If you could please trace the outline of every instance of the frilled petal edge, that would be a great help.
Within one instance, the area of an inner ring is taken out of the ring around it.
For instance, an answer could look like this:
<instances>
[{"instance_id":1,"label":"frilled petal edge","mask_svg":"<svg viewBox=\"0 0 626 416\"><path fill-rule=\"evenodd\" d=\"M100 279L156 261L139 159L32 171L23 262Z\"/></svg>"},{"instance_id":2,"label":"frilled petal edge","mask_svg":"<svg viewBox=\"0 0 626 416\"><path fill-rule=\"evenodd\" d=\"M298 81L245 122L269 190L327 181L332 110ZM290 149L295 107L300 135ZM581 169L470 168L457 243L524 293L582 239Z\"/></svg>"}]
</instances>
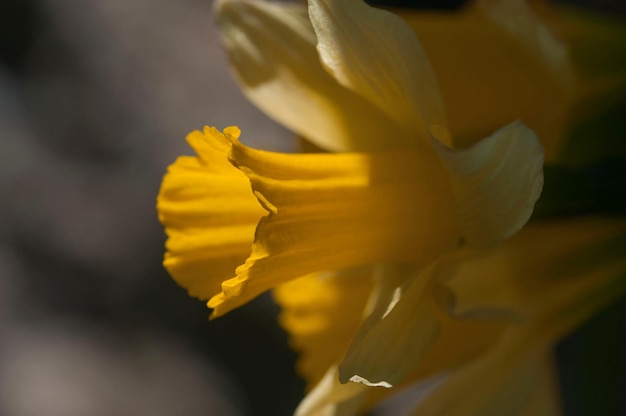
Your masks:
<instances>
[{"instance_id":1,"label":"frilled petal edge","mask_svg":"<svg viewBox=\"0 0 626 416\"><path fill-rule=\"evenodd\" d=\"M164 265L175 281L188 290L190 295L203 299L208 299L220 291L220 282L233 276L235 268L250 254L257 222L265 212L251 193L248 178L229 163L227 157L229 146L222 133L215 129L207 127L204 132L194 131L187 136L188 142L198 156L181 156L169 168L163 180L157 200L157 212L168 236ZM238 129L232 127L226 131L235 137L239 135Z\"/></svg>"}]
</instances>

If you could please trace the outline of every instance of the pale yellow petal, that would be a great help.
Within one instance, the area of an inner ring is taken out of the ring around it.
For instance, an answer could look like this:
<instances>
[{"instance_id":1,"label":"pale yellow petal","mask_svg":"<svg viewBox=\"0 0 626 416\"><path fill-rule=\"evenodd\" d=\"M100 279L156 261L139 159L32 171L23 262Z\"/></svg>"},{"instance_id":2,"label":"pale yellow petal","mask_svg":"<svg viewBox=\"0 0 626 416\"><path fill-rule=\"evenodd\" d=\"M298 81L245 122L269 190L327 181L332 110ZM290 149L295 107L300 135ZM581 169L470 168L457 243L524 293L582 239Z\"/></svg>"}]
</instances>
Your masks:
<instances>
[{"instance_id":1,"label":"pale yellow petal","mask_svg":"<svg viewBox=\"0 0 626 416\"><path fill-rule=\"evenodd\" d=\"M622 221L594 218L533 222L514 237L492 250L480 252L467 252L460 255L453 277L446 283L455 294L454 313L464 315L512 316L525 319L543 315L559 306L559 302L571 302L586 286L590 289L614 277L613 267L619 267L619 256L610 257L600 262L611 253L605 245L626 232L626 224ZM588 300L590 306L592 299L590 291ZM596 255L598 259L588 258Z\"/></svg>"},{"instance_id":2,"label":"pale yellow petal","mask_svg":"<svg viewBox=\"0 0 626 416\"><path fill-rule=\"evenodd\" d=\"M170 166L163 180L157 202L159 218L168 236L164 265L176 282L188 290L192 296L207 299L219 292L221 281L233 276L235 269L250 253L257 222L264 212L252 194L248 179L228 162L226 153L231 146L215 128L206 128L204 133L196 131L188 135L187 140L197 153L196 157L183 156ZM231 134L238 134L237 129L230 129Z\"/></svg>"},{"instance_id":3,"label":"pale yellow petal","mask_svg":"<svg viewBox=\"0 0 626 416\"><path fill-rule=\"evenodd\" d=\"M319 382L325 373L342 358L363 319L364 310L372 288L372 267L362 267L342 271L313 274L280 285L274 291L274 297L281 308L279 319L280 324L288 332L290 344L299 354L297 366L299 372L307 382L309 389Z\"/></svg>"},{"instance_id":4,"label":"pale yellow petal","mask_svg":"<svg viewBox=\"0 0 626 416\"><path fill-rule=\"evenodd\" d=\"M512 323L497 343L480 358L457 371L448 381L415 410L415 415L434 416L513 414L526 414L538 409L552 415L559 412L558 399L551 397L555 390L547 369L553 344L609 303L626 293L626 260L624 256L626 222L620 220L574 219L562 221L551 226L537 224L533 239L522 233L502 246L513 246L520 239L514 250L509 250L508 267L503 267L503 259L493 259L501 268L492 269L487 266L493 262L485 262L481 277L493 275L512 286L512 291L520 291L518 306L524 319L519 323ZM501 294L497 287L485 294L483 298L498 298ZM458 286L454 292L461 300L465 291Z\"/></svg>"},{"instance_id":5,"label":"pale yellow petal","mask_svg":"<svg viewBox=\"0 0 626 416\"><path fill-rule=\"evenodd\" d=\"M425 290L430 280L431 269L414 276L406 275L401 270L389 270L381 276L380 283L382 287L376 304L382 306L375 308L359 330L344 359L340 365L340 381L345 382L349 381L362 383L369 386L380 386L389 388L395 386L417 367L426 352L439 334L439 324L431 302L428 298Z\"/></svg>"},{"instance_id":6,"label":"pale yellow petal","mask_svg":"<svg viewBox=\"0 0 626 416\"><path fill-rule=\"evenodd\" d=\"M420 381L441 373L449 373L485 353L494 343L501 334L507 323L492 319L464 319L453 316L438 307L433 307L433 312L438 320L440 331L438 336L432 346L426 353L421 362L407 378L407 382Z\"/></svg>"},{"instance_id":7,"label":"pale yellow petal","mask_svg":"<svg viewBox=\"0 0 626 416\"><path fill-rule=\"evenodd\" d=\"M437 75L444 100L448 121L455 147L466 147L503 126L519 119L535 131L545 150L547 160L554 160L561 146L568 124L568 115L575 99L575 92L571 84L570 70L560 70L567 64L553 65L543 51L552 49L541 45L542 37L531 33L547 32L537 26L542 24L532 17L518 21L516 31L530 34L519 37L477 8L470 8L455 12L407 12L402 15L418 36ZM535 47L530 48L528 38L538 40Z\"/></svg>"},{"instance_id":8,"label":"pale yellow petal","mask_svg":"<svg viewBox=\"0 0 626 416\"><path fill-rule=\"evenodd\" d=\"M336 367L331 367L322 379L312 391L307 394L295 411L294 416L354 416L359 415L363 400L367 392L367 387L362 384L354 383L340 384L337 369Z\"/></svg>"},{"instance_id":9,"label":"pale yellow petal","mask_svg":"<svg viewBox=\"0 0 626 416\"><path fill-rule=\"evenodd\" d=\"M386 132L394 127L392 120L372 104L354 92L343 87L322 68L315 46L316 39L304 6L264 1L226 0L217 2L216 12L223 42L238 81L244 93L256 106L280 123L324 149L332 151L365 150L385 148L395 144L387 142Z\"/></svg>"},{"instance_id":10,"label":"pale yellow petal","mask_svg":"<svg viewBox=\"0 0 626 416\"><path fill-rule=\"evenodd\" d=\"M365 154L280 154L250 149L233 139L232 162L249 177L256 195L270 214L259 222L251 256L237 271L237 277L222 283L222 293L211 299L208 305L214 309L214 316L219 316L277 285L301 276L320 271L337 270L375 263L414 263L420 267L427 265L456 243L458 237L447 175L434 153L392 152Z\"/></svg>"},{"instance_id":11,"label":"pale yellow petal","mask_svg":"<svg viewBox=\"0 0 626 416\"><path fill-rule=\"evenodd\" d=\"M578 8L564 4L557 4L557 13L552 23L561 32L569 47L571 56L578 76L586 88L593 90L599 89L609 94L613 90L623 89L626 82L626 63L622 52L626 47L626 28L621 17L584 8Z\"/></svg>"},{"instance_id":12,"label":"pale yellow petal","mask_svg":"<svg viewBox=\"0 0 626 416\"><path fill-rule=\"evenodd\" d=\"M378 294L373 310L361 327L340 367L341 381L350 380L372 385L396 386L423 380L439 373L454 370L487 350L503 329L503 323L492 320L475 320L459 319L441 310L433 283L441 280L451 272L450 263L454 263L455 259L446 257L410 279L398 268L384 267Z\"/></svg>"},{"instance_id":13,"label":"pale yellow petal","mask_svg":"<svg viewBox=\"0 0 626 416\"><path fill-rule=\"evenodd\" d=\"M439 329L437 337L414 369L399 383L393 389L375 388L368 389L363 401L363 409L368 409L376 406L386 399L390 399L391 403L396 400L393 396L397 393L403 395L404 388L411 388L420 383L429 383L429 380L445 378L464 365L480 356L493 346L505 327L505 323L501 321L472 319L459 319L450 315L435 304L432 298L428 300L432 306L429 312L436 318ZM432 296L431 292L426 296Z\"/></svg>"},{"instance_id":14,"label":"pale yellow petal","mask_svg":"<svg viewBox=\"0 0 626 416\"><path fill-rule=\"evenodd\" d=\"M570 57L570 52L567 46L537 14L528 0L478 0L475 5L480 13L485 16L495 25L500 28L516 42L522 45L547 68L551 70L550 75L555 78L561 78L560 81L566 85L574 85L574 75Z\"/></svg>"},{"instance_id":15,"label":"pale yellow petal","mask_svg":"<svg viewBox=\"0 0 626 416\"><path fill-rule=\"evenodd\" d=\"M529 399L544 372L543 366L547 352L545 345L534 345L525 341L529 339L516 332L495 346L490 353L464 367L420 403L411 415L416 416L481 416L504 415L521 415L523 410L529 405Z\"/></svg>"},{"instance_id":16,"label":"pale yellow petal","mask_svg":"<svg viewBox=\"0 0 626 416\"><path fill-rule=\"evenodd\" d=\"M376 105L396 122L398 131L410 133L408 138L414 140L427 140L427 129L432 124L445 125L444 107L435 74L416 36L401 18L387 11L373 8L360 0L309 0L309 15L317 36L320 58L327 69L342 85L356 92Z\"/></svg>"},{"instance_id":17,"label":"pale yellow petal","mask_svg":"<svg viewBox=\"0 0 626 416\"><path fill-rule=\"evenodd\" d=\"M532 214L535 203L540 196L543 185L543 151L534 132L520 122L515 122L498 130L490 136L468 148L459 150L449 149L434 139L434 143L451 176L455 197L455 202L462 236L471 247L487 247L511 236L523 227ZM432 133L436 138L446 133L437 128L432 128Z\"/></svg>"},{"instance_id":18,"label":"pale yellow petal","mask_svg":"<svg viewBox=\"0 0 626 416\"><path fill-rule=\"evenodd\" d=\"M557 364L552 356L549 352L543 359L543 363L540 363L534 383L528 401L521 414L523 416L557 416L562 414L562 408L560 396L560 387L557 375Z\"/></svg>"}]
</instances>

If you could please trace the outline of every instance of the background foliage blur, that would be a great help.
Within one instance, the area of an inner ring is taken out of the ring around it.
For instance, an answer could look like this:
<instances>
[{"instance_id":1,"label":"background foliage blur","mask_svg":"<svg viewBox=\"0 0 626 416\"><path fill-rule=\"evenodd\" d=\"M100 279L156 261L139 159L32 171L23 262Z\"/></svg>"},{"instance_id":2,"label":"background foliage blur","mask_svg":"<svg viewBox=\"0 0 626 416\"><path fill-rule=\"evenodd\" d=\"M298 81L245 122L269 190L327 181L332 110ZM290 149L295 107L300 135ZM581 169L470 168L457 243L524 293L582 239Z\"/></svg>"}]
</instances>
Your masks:
<instances>
[{"instance_id":1,"label":"background foliage blur","mask_svg":"<svg viewBox=\"0 0 626 416\"><path fill-rule=\"evenodd\" d=\"M164 237L153 206L164 169L180 154L190 154L183 138L190 130L214 123L220 128L237 123L243 130L243 141L256 147L290 151L296 147L288 133L262 115L243 98L230 78L211 18L211 0L4 0L0 5L0 259L0 414L10 416L85 416L141 414L162 415L290 415L302 395L303 384L293 371L294 354L288 349L285 336L275 323L276 308L267 296L209 324L207 308L175 285L161 267ZM626 388L626 359L622 351L626 325L624 301L606 312L560 345L561 377L567 392L568 415L626 414L624 402L619 393ZM400 5L454 7L463 1L390 1ZM624 13L621 1L578 1L607 11Z\"/></svg>"}]
</instances>

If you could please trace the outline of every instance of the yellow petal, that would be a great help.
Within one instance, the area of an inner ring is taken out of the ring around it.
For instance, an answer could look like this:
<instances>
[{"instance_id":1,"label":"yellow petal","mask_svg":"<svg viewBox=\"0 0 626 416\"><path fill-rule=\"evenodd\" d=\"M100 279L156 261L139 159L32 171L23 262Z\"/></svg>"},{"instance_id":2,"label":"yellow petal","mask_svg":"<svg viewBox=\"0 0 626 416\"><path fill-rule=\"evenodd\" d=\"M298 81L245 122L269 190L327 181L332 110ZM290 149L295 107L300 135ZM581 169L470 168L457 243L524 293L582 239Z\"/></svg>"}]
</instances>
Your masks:
<instances>
[{"instance_id":1,"label":"yellow petal","mask_svg":"<svg viewBox=\"0 0 626 416\"><path fill-rule=\"evenodd\" d=\"M342 86L323 69L315 48L316 38L307 15L305 7L293 4L273 3L262 1L224 0L216 3L216 12L224 46L243 92L254 104L275 120L324 149L332 151L367 150L384 148L395 144L386 140L386 132L394 127L392 120L368 101Z\"/></svg>"},{"instance_id":2,"label":"yellow petal","mask_svg":"<svg viewBox=\"0 0 626 416\"><path fill-rule=\"evenodd\" d=\"M559 382L557 378L557 370L555 360L549 352L543 359L543 363L540 363L535 380L535 382L530 393L530 396L525 408L523 409L522 416L557 416L562 414L562 408L561 404Z\"/></svg>"},{"instance_id":3,"label":"yellow petal","mask_svg":"<svg viewBox=\"0 0 626 416\"><path fill-rule=\"evenodd\" d=\"M334 364L342 358L361 323L365 307L372 288L372 268L357 268L335 273L317 274L294 280L278 287L273 291L281 308L280 323L289 332L291 346L300 352L298 368L309 386L316 386L304 400L296 414L309 415L322 414L326 415L357 414L365 408L370 408L394 391L384 389L354 389L354 383L338 384L339 375ZM493 342L495 331L502 326L492 322L462 321L454 320L437 310L437 319L443 323L442 332L416 371L410 376L411 380L421 380L438 372L455 368L473 358ZM379 298L392 297L393 293L379 293ZM382 301L375 304L384 308L388 306L388 302ZM378 277L398 277L399 281L406 280L404 276L389 276ZM393 291L394 285L384 285ZM374 309L371 316L381 312ZM332 368L332 376L327 373ZM321 380L325 372L326 378Z\"/></svg>"},{"instance_id":4,"label":"yellow petal","mask_svg":"<svg viewBox=\"0 0 626 416\"><path fill-rule=\"evenodd\" d=\"M520 354L523 349L502 353L500 338L507 326L503 321L472 319L456 319L435 308L441 327L441 333L418 367L399 387L411 390L418 386L424 394L414 395L416 401L407 404L406 408L413 408L412 416L434 415L443 416L454 415L483 416L516 414L539 415L558 415L559 407L558 392L552 360L549 353L544 353L545 349L538 348L529 354L536 356L536 360ZM381 389L377 389L367 396L367 402L378 403L386 396L380 394ZM516 347L515 342L505 344L510 348ZM392 395L389 402L392 406L395 399ZM398 395L407 396L401 389ZM527 385L529 379L533 381Z\"/></svg>"},{"instance_id":5,"label":"yellow petal","mask_svg":"<svg viewBox=\"0 0 626 416\"><path fill-rule=\"evenodd\" d=\"M455 200L462 236L469 245L475 247L484 247L492 245L513 235L528 221L543 187L543 152L535 134L520 122L515 122L498 130L490 136L468 148L459 150L448 149L435 139L434 143L451 176L455 196ZM436 138L442 135L441 129L433 128L432 133Z\"/></svg>"},{"instance_id":6,"label":"yellow petal","mask_svg":"<svg viewBox=\"0 0 626 416\"><path fill-rule=\"evenodd\" d=\"M517 21L516 31L527 34L520 36L503 27L497 20L486 16L484 11L474 8L456 12L407 12L402 15L418 36L437 75L444 100L448 121L455 147L463 148L488 135L502 126L520 119L536 132L545 149L547 160L554 160L560 147L567 125L567 116L574 98L569 71L557 69L567 65L554 66L543 51L551 49L540 44L549 35L539 36L537 32L548 33L537 20L527 15ZM528 46L533 40L538 41L533 48ZM549 43L557 42L551 36ZM502 0L501 5L507 6L507 2Z\"/></svg>"},{"instance_id":7,"label":"yellow petal","mask_svg":"<svg viewBox=\"0 0 626 416\"><path fill-rule=\"evenodd\" d=\"M535 225L534 238L523 232L502 246L508 248L508 259L491 256L493 261L486 261L480 273L481 279L492 274L512 286L508 291L519 291L520 300L517 306L525 318L520 324L511 324L499 341L482 357L459 370L439 389L417 408L414 414L422 416L449 415L481 415L527 413L539 409L559 414L558 399L551 397L554 391L547 367L551 348L555 342L600 309L626 292L626 260L623 256L625 223L617 220L575 219L549 225ZM500 298L501 291L496 286L485 293L484 298ZM466 284L464 288L456 287L455 293L460 301L465 295L465 289L471 290ZM491 263L497 268L488 268Z\"/></svg>"},{"instance_id":8,"label":"yellow petal","mask_svg":"<svg viewBox=\"0 0 626 416\"><path fill-rule=\"evenodd\" d=\"M502 321L469 319L459 319L451 316L445 311L441 310L431 297L425 301L431 303L430 314L437 320L439 331L435 341L426 351L416 368L392 389L368 388L363 398L362 409L369 409L379 404L384 400L389 398L392 404L394 400L393 394L404 395L404 389L448 375L467 363L485 353L497 340L505 326ZM425 296L433 296L430 290ZM418 344L424 341L417 339ZM400 361L406 357L399 357ZM409 362L413 359L409 358Z\"/></svg>"},{"instance_id":9,"label":"yellow petal","mask_svg":"<svg viewBox=\"0 0 626 416\"><path fill-rule=\"evenodd\" d=\"M440 330L439 335L417 368L407 377L408 381L420 381L441 373L446 373L456 369L469 362L487 351L494 343L501 334L505 326L504 322L491 319L460 319L437 307L431 308L438 321Z\"/></svg>"},{"instance_id":10,"label":"yellow petal","mask_svg":"<svg viewBox=\"0 0 626 416\"><path fill-rule=\"evenodd\" d=\"M387 267L387 273L382 276L378 301L375 305L383 305L383 309L375 307L361 327L340 367L341 378L344 382L350 380L372 385L395 386L420 381L442 372L453 370L484 352L492 344L503 328L503 323L491 320L468 320L452 317L440 309L431 283L439 281L449 273L449 259L445 258L410 280L405 275ZM351 375L358 375L353 380Z\"/></svg>"},{"instance_id":11,"label":"yellow petal","mask_svg":"<svg viewBox=\"0 0 626 416\"><path fill-rule=\"evenodd\" d=\"M235 268L249 255L257 222L264 212L251 192L248 179L228 162L226 152L230 147L222 134L214 128L206 128L204 132L194 131L188 135L187 140L198 156L194 157L183 156L170 166L163 180L157 202L159 218L168 236L164 265L176 282L188 290L191 296L207 299L219 292L221 281L233 276ZM230 128L230 133L238 136L238 129Z\"/></svg>"},{"instance_id":12,"label":"yellow petal","mask_svg":"<svg viewBox=\"0 0 626 416\"><path fill-rule=\"evenodd\" d=\"M381 287L377 304L384 307L376 307L359 330L347 354L340 366L340 381L345 383L349 381L362 383L371 386L381 386L389 388L396 385L420 363L425 353L439 334L439 325L431 304L427 298L425 289L428 285L433 267L409 279L401 270L390 270L380 278Z\"/></svg>"},{"instance_id":13,"label":"yellow petal","mask_svg":"<svg viewBox=\"0 0 626 416\"><path fill-rule=\"evenodd\" d=\"M317 385L303 400L295 411L294 416L353 416L358 415L365 395L367 387L362 384L354 383L340 384L337 369L336 367L331 367L323 378Z\"/></svg>"},{"instance_id":14,"label":"yellow petal","mask_svg":"<svg viewBox=\"0 0 626 416\"><path fill-rule=\"evenodd\" d=\"M558 8L558 15L561 19L553 23L561 31L569 46L577 74L588 88L601 87L606 92L610 92L610 89L623 88L626 81L626 62L621 52L626 48L626 28L624 24L623 17L597 11L560 4Z\"/></svg>"},{"instance_id":15,"label":"yellow petal","mask_svg":"<svg viewBox=\"0 0 626 416\"><path fill-rule=\"evenodd\" d=\"M454 312L458 314L493 314L501 316L512 313L524 319L545 315L577 300L584 290L588 290L587 308L593 305L592 293L598 290L598 295L607 296L600 289L610 283L620 269L620 257L603 259L609 252L606 242L626 232L626 225L621 221L592 218L568 220L536 222L525 227L518 235L492 250L466 254L459 260L453 278L446 283L455 294ZM589 258L591 254L599 259ZM605 255L596 254L603 251Z\"/></svg>"},{"instance_id":16,"label":"yellow petal","mask_svg":"<svg viewBox=\"0 0 626 416\"><path fill-rule=\"evenodd\" d=\"M280 285L274 291L274 296L281 309L279 323L287 330L292 348L299 352L298 369L307 382L309 389L318 383L331 366L335 365L344 355L363 318L364 310L372 288L372 270L368 267L361 267L338 272L320 273L306 276Z\"/></svg>"},{"instance_id":17,"label":"yellow petal","mask_svg":"<svg viewBox=\"0 0 626 416\"><path fill-rule=\"evenodd\" d=\"M524 337L510 336L493 348L491 352L461 369L416 407L411 416L481 416L521 414L524 409L532 405L531 395L536 394L536 387L543 382L547 352L544 345L531 346L521 340L529 339Z\"/></svg>"},{"instance_id":18,"label":"yellow petal","mask_svg":"<svg viewBox=\"0 0 626 416\"><path fill-rule=\"evenodd\" d=\"M490 20L492 24L497 26L512 38L511 40L526 47L528 52L549 70L549 74L553 77L560 77L560 82L570 86L574 81L573 69L570 60L570 52L567 45L553 33L552 29L544 22L532 7L528 0L477 0L476 5L478 11Z\"/></svg>"},{"instance_id":19,"label":"yellow petal","mask_svg":"<svg viewBox=\"0 0 626 416\"><path fill-rule=\"evenodd\" d=\"M327 70L343 85L364 97L376 105L397 123L397 130L409 133L409 139L427 139L427 129L432 124L445 125L445 116L443 104L436 77L420 44L413 32L402 19L387 11L372 8L360 0L339 1L335 0L310 0L309 5L309 15L317 36L320 57Z\"/></svg>"},{"instance_id":20,"label":"yellow petal","mask_svg":"<svg viewBox=\"0 0 626 416\"><path fill-rule=\"evenodd\" d=\"M253 150L234 140L231 159L250 178L255 194L270 214L261 220L257 229L252 255L237 271L237 277L222 283L223 292L210 300L209 307L215 308L213 316L218 316L248 301L268 289L295 278L319 271L338 270L374 263L414 263L420 267L430 263L457 241L456 227L447 175L433 151L426 149L421 153L408 151L365 154L282 154Z\"/></svg>"}]
</instances>

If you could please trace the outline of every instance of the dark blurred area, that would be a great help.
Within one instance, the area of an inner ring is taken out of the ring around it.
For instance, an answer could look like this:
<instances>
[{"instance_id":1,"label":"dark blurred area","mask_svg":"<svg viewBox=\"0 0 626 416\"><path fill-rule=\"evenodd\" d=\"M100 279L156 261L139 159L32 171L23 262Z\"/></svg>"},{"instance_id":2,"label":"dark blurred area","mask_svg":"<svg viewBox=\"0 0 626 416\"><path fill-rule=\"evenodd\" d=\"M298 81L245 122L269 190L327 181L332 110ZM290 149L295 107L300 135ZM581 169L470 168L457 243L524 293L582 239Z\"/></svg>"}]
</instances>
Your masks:
<instances>
[{"instance_id":1,"label":"dark blurred area","mask_svg":"<svg viewBox=\"0 0 626 416\"><path fill-rule=\"evenodd\" d=\"M257 111L241 95L230 77L212 20L211 0L106 0L4 0L0 5L0 300L0 415L12 416L207 415L290 415L303 394L303 382L294 374L295 355L288 348L285 335L276 323L277 308L267 296L210 323L208 309L173 283L161 266L165 236L155 214L155 200L165 167L180 154L190 154L183 138L189 131L212 123L221 128L235 123L243 129L242 140L257 147L288 151L296 148L289 134ZM586 356L586 346L574 337L561 346L565 376L581 377L566 364ZM611 11L624 9L620 1L586 2ZM612 369L621 383L624 371ZM424 8L442 2L418 2ZM611 310L614 321L624 310ZM570 391L581 387L568 379ZM463 2L451 1L444 6L455 7Z\"/></svg>"},{"instance_id":2,"label":"dark blurred area","mask_svg":"<svg viewBox=\"0 0 626 416\"><path fill-rule=\"evenodd\" d=\"M5 416L48 415L70 416L150 414L155 415L212 415L291 414L302 394L303 385L293 372L294 355L287 347L285 335L275 324L276 308L267 297L220 320L208 322L208 309L173 283L161 265L165 237L153 207L163 173L179 154L190 153L183 138L190 131L209 123L240 124L245 140L257 146L290 150L290 136L248 104L231 81L212 21L211 1L94 1L14 0L0 3L0 191L3 199L0 208L0 414Z\"/></svg>"}]
</instances>

